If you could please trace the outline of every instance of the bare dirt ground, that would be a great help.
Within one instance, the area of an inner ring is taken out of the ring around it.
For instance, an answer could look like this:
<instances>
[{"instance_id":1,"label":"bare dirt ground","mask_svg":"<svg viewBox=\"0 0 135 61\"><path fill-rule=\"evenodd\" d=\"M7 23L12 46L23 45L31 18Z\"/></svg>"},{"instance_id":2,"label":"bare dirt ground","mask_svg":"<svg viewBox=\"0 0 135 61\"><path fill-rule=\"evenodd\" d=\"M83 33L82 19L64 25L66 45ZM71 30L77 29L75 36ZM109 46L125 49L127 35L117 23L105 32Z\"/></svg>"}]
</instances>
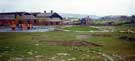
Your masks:
<instances>
[{"instance_id":1,"label":"bare dirt ground","mask_svg":"<svg viewBox=\"0 0 135 61\"><path fill-rule=\"evenodd\" d=\"M48 41L47 44L53 46L81 46L92 47L96 47L101 46L103 45L99 45L91 42L81 41Z\"/></svg>"},{"instance_id":2,"label":"bare dirt ground","mask_svg":"<svg viewBox=\"0 0 135 61\"><path fill-rule=\"evenodd\" d=\"M98 37L112 37L112 35L108 34L91 34L91 36Z\"/></svg>"},{"instance_id":3,"label":"bare dirt ground","mask_svg":"<svg viewBox=\"0 0 135 61\"><path fill-rule=\"evenodd\" d=\"M125 57L125 61L135 61L135 56L128 56L130 57Z\"/></svg>"}]
</instances>

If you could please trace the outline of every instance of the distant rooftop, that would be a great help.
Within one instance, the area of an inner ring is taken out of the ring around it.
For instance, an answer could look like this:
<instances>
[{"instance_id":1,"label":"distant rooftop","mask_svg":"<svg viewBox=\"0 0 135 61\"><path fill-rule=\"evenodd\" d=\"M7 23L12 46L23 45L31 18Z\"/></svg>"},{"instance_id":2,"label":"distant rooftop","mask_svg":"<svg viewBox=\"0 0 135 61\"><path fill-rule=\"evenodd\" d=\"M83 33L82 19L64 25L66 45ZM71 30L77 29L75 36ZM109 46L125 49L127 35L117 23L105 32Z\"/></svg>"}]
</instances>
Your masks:
<instances>
[{"instance_id":1,"label":"distant rooftop","mask_svg":"<svg viewBox=\"0 0 135 61\"><path fill-rule=\"evenodd\" d=\"M0 15L10 15L14 14L21 15L23 14L28 15L32 15L30 13L26 12L6 12L4 13L0 13Z\"/></svg>"}]
</instances>

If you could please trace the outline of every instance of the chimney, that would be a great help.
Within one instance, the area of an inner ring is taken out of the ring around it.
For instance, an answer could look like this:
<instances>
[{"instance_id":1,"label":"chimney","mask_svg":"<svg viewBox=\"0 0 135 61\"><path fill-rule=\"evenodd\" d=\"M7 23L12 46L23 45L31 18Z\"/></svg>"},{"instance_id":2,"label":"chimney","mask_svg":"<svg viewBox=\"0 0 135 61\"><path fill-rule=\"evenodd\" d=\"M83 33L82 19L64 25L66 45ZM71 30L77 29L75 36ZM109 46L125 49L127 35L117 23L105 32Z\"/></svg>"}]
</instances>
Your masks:
<instances>
[{"instance_id":1,"label":"chimney","mask_svg":"<svg viewBox=\"0 0 135 61\"><path fill-rule=\"evenodd\" d=\"M46 11L43 12L46 13Z\"/></svg>"},{"instance_id":2,"label":"chimney","mask_svg":"<svg viewBox=\"0 0 135 61\"><path fill-rule=\"evenodd\" d=\"M53 10L51 10L51 13L53 13Z\"/></svg>"}]
</instances>

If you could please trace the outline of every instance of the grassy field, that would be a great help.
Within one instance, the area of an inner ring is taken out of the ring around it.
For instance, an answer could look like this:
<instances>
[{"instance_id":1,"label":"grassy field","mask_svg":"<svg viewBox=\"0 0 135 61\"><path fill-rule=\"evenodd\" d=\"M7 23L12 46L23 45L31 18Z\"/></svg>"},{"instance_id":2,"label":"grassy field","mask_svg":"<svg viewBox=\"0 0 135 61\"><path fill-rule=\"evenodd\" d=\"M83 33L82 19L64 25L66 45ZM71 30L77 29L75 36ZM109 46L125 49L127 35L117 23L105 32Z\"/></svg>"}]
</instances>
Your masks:
<instances>
[{"instance_id":1,"label":"grassy field","mask_svg":"<svg viewBox=\"0 0 135 61\"><path fill-rule=\"evenodd\" d=\"M77 31L94 31L99 29L95 28L94 28L86 26L74 26L72 27L67 27L63 28L66 30Z\"/></svg>"},{"instance_id":2,"label":"grassy field","mask_svg":"<svg viewBox=\"0 0 135 61\"><path fill-rule=\"evenodd\" d=\"M118 61L123 60L128 61L132 61L135 56L135 42L127 41L119 38L121 35L121 33L114 32L106 33L93 33L85 32L81 33L75 32L67 32L56 31L52 32L45 32L23 33L0 33L0 61L6 61L10 60L11 61L103 61L107 60L107 58L103 56L101 55L103 54L98 54L99 52L102 53L109 55L114 61ZM84 45L78 46L72 46L68 45L66 46L56 44L54 45L48 45L48 41L83 41L90 42L101 46L82 46ZM133 36L135 36L134 34L131 34ZM87 30L87 26L85 29ZM72 28L75 29L77 28ZM130 34L126 34L129 35L130 35ZM80 31L80 28L79 29Z\"/></svg>"}]
</instances>

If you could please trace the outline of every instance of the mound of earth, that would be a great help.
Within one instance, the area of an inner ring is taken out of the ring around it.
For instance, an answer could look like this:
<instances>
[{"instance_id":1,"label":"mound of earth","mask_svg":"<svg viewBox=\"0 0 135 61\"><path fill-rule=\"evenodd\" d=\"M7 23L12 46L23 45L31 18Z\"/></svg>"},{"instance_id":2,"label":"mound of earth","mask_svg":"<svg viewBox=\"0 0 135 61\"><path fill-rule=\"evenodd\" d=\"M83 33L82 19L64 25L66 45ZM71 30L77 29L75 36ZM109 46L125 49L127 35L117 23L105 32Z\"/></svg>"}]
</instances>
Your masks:
<instances>
[{"instance_id":1,"label":"mound of earth","mask_svg":"<svg viewBox=\"0 0 135 61\"><path fill-rule=\"evenodd\" d=\"M48 41L47 44L53 46L85 46L89 47L94 46L94 47L98 46L102 46L91 42L81 41Z\"/></svg>"},{"instance_id":2,"label":"mound of earth","mask_svg":"<svg viewBox=\"0 0 135 61\"><path fill-rule=\"evenodd\" d=\"M125 57L125 61L135 61L135 56L128 56L130 57Z\"/></svg>"},{"instance_id":3,"label":"mound of earth","mask_svg":"<svg viewBox=\"0 0 135 61\"><path fill-rule=\"evenodd\" d=\"M124 40L129 41L133 41L131 42L135 41L135 36L121 36L118 38Z\"/></svg>"},{"instance_id":4,"label":"mound of earth","mask_svg":"<svg viewBox=\"0 0 135 61\"><path fill-rule=\"evenodd\" d=\"M100 37L112 37L112 35L108 34L91 34L91 36Z\"/></svg>"}]
</instances>

